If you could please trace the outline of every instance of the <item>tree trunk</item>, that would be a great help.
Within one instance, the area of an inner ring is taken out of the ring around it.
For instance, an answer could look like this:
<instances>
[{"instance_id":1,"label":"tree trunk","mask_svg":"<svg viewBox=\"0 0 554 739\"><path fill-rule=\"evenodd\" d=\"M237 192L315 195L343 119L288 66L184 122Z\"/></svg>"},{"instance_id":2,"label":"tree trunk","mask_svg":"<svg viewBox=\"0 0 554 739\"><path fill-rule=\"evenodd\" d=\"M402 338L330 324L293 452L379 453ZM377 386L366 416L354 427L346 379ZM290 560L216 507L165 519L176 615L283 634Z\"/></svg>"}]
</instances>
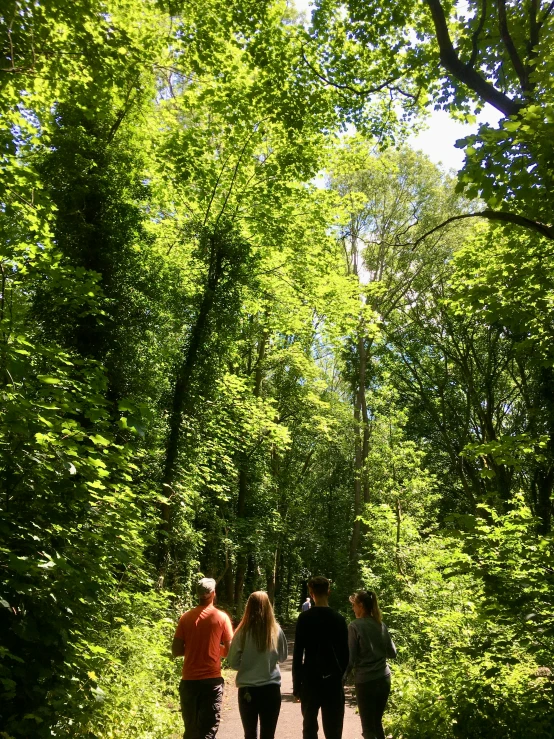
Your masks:
<instances>
[{"instance_id":1,"label":"tree trunk","mask_svg":"<svg viewBox=\"0 0 554 739\"><path fill-rule=\"evenodd\" d=\"M192 413L193 398L190 388L191 380L198 363L199 354L209 332L209 319L218 286L222 276L224 249L216 235L211 235L210 240L210 256L207 280L200 306L184 355L183 360L178 370L173 395L169 423L169 432L165 450L164 468L162 479L162 494L169 499L173 493L173 485L176 477L179 452L179 446L183 417ZM172 507L170 502L162 502L160 511L162 520L160 528L158 566L158 587L163 587L169 561L169 537L171 530L171 513Z\"/></svg>"},{"instance_id":2,"label":"tree trunk","mask_svg":"<svg viewBox=\"0 0 554 739\"><path fill-rule=\"evenodd\" d=\"M397 497L395 506L396 520L396 533L395 556L396 564L398 572L402 577L406 577L402 567L400 555L401 530L402 514L401 503Z\"/></svg>"},{"instance_id":3,"label":"tree trunk","mask_svg":"<svg viewBox=\"0 0 554 739\"><path fill-rule=\"evenodd\" d=\"M285 620L287 623L290 619L290 602L291 596L292 578L292 574L290 562L287 565L287 581L286 590L285 613Z\"/></svg>"},{"instance_id":4,"label":"tree trunk","mask_svg":"<svg viewBox=\"0 0 554 739\"><path fill-rule=\"evenodd\" d=\"M369 451L369 431L367 406L365 393L367 360L367 351L362 330L360 326L358 341L359 372L357 380L357 391L354 404L355 436L354 479L354 522L350 545L350 561L353 569L357 569L357 557L359 550L362 527L359 517L362 512L362 502L369 502L369 488L365 466Z\"/></svg>"},{"instance_id":5,"label":"tree trunk","mask_svg":"<svg viewBox=\"0 0 554 739\"><path fill-rule=\"evenodd\" d=\"M541 368L540 381L540 390L539 395L541 404L546 414L546 427L549 439L547 446L546 460L538 469L536 473L536 512L539 519L539 531L543 534L549 534L551 530L552 514L552 493L554 486L554 369L550 367Z\"/></svg>"},{"instance_id":6,"label":"tree trunk","mask_svg":"<svg viewBox=\"0 0 554 739\"><path fill-rule=\"evenodd\" d=\"M266 568L267 591L270 601L274 606L275 599L277 580L277 571L280 549L280 545L278 544L275 551L272 566Z\"/></svg>"},{"instance_id":7,"label":"tree trunk","mask_svg":"<svg viewBox=\"0 0 554 739\"><path fill-rule=\"evenodd\" d=\"M267 566L266 571L266 590L269 599L272 605L274 605L275 599L275 569Z\"/></svg>"},{"instance_id":8,"label":"tree trunk","mask_svg":"<svg viewBox=\"0 0 554 739\"><path fill-rule=\"evenodd\" d=\"M283 557L283 552L280 546L278 552L278 557L276 561L275 574L275 604L277 604L277 599L279 599L279 604L282 608L282 589Z\"/></svg>"},{"instance_id":9,"label":"tree trunk","mask_svg":"<svg viewBox=\"0 0 554 739\"><path fill-rule=\"evenodd\" d=\"M236 569L235 580L234 601L237 617L241 617L242 613L243 597L244 584L248 565L248 558L247 554L242 554L239 558Z\"/></svg>"},{"instance_id":10,"label":"tree trunk","mask_svg":"<svg viewBox=\"0 0 554 739\"><path fill-rule=\"evenodd\" d=\"M225 601L232 613L234 609L235 599L233 568L230 559L228 550L226 550L226 568L224 578L223 577L224 583Z\"/></svg>"},{"instance_id":11,"label":"tree trunk","mask_svg":"<svg viewBox=\"0 0 554 739\"><path fill-rule=\"evenodd\" d=\"M239 465L237 511L237 519L245 520L248 516L249 482L249 462L248 455L243 451L240 456ZM237 566L235 579L234 602L238 612L241 608L244 584L248 557L250 553L247 549L240 553L240 562L237 562ZM263 377L263 364L268 336L268 332L264 330L258 344L258 349L255 370L253 394L256 398L260 396L261 392Z\"/></svg>"},{"instance_id":12,"label":"tree trunk","mask_svg":"<svg viewBox=\"0 0 554 739\"><path fill-rule=\"evenodd\" d=\"M471 66L462 62L457 53L450 38L447 19L440 0L425 0L430 9L440 53L440 60L447 71L456 79L472 90L484 101L490 104L506 116L512 116L517 114L522 106L497 89L485 79Z\"/></svg>"},{"instance_id":13,"label":"tree trunk","mask_svg":"<svg viewBox=\"0 0 554 739\"><path fill-rule=\"evenodd\" d=\"M360 435L360 408L357 400L354 409L354 418L356 426L355 445L354 472L354 519L353 528L350 545L350 562L354 564L358 553L360 537L360 523L359 518L361 505L362 491L361 471L362 467L362 445Z\"/></svg>"}]
</instances>

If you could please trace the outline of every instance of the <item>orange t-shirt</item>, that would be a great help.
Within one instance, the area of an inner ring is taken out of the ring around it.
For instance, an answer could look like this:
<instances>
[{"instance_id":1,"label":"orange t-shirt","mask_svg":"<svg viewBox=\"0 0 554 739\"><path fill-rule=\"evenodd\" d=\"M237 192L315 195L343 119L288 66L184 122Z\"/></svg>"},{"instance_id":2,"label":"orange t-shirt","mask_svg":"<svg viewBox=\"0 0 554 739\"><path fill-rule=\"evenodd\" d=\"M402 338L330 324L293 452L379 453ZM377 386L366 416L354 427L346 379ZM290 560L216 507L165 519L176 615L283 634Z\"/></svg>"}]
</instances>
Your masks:
<instances>
[{"instance_id":1,"label":"orange t-shirt","mask_svg":"<svg viewBox=\"0 0 554 739\"><path fill-rule=\"evenodd\" d=\"M182 677L185 680L198 680L221 677L221 642L230 642L233 636L233 628L228 615L211 604L207 606L200 605L183 614L180 619L175 633L175 637L183 640L185 647Z\"/></svg>"}]
</instances>

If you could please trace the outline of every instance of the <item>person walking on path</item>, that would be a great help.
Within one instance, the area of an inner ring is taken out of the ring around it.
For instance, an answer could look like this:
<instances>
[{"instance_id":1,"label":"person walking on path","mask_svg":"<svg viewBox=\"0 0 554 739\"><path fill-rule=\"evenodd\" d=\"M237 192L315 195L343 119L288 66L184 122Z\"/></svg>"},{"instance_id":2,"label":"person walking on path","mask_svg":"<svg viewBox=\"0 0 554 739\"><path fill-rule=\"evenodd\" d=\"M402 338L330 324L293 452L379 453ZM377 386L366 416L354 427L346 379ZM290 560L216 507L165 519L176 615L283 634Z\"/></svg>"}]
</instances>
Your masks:
<instances>
[{"instance_id":1,"label":"person walking on path","mask_svg":"<svg viewBox=\"0 0 554 739\"><path fill-rule=\"evenodd\" d=\"M228 656L228 661L231 668L237 670L236 684L239 689L238 699L239 709L245 739L258 739L258 720L260 725L260 739L274 739L276 728L281 706L281 675L278 662L284 662L288 655L288 647L286 637L275 619L273 609L267 593L256 590L248 599L243 617L235 633Z\"/></svg>"},{"instance_id":2,"label":"person walking on path","mask_svg":"<svg viewBox=\"0 0 554 739\"><path fill-rule=\"evenodd\" d=\"M317 739L319 727L318 722L318 715L320 708L325 739L341 739L344 719L345 701L343 686L343 675L346 670L349 658L347 625L344 617L330 608L328 602L330 590L330 584L327 578L318 576L310 579L308 587L315 606L299 615L296 628L292 670L293 682L293 694L301 703L303 719L303 739Z\"/></svg>"},{"instance_id":3,"label":"person walking on path","mask_svg":"<svg viewBox=\"0 0 554 739\"><path fill-rule=\"evenodd\" d=\"M304 612L310 610L311 606L311 602L310 597L307 597L301 608L302 612Z\"/></svg>"},{"instance_id":4,"label":"person walking on path","mask_svg":"<svg viewBox=\"0 0 554 739\"><path fill-rule=\"evenodd\" d=\"M180 701L186 739L215 739L220 720L224 681L221 675L221 657L227 656L233 633L232 625L228 615L214 606L216 582L210 578L203 578L197 583L198 606L181 615L172 643L172 657L184 656L182 679L179 686Z\"/></svg>"},{"instance_id":5,"label":"person walking on path","mask_svg":"<svg viewBox=\"0 0 554 739\"><path fill-rule=\"evenodd\" d=\"M362 590L349 597L356 617L348 626L349 661L347 673L354 672L355 691L362 727L363 739L385 739L382 719L390 692L391 682L390 669L387 663L387 658L396 658L396 648L383 621L375 592Z\"/></svg>"}]
</instances>

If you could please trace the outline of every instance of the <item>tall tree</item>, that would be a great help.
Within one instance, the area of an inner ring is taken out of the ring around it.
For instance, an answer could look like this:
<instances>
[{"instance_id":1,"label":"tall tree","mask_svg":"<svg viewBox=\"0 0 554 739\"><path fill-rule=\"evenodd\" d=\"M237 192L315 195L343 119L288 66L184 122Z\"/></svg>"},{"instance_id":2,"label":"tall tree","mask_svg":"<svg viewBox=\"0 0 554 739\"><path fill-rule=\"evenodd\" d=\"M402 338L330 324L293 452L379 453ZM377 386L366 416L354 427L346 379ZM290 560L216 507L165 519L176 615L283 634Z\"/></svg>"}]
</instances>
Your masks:
<instances>
[{"instance_id":1,"label":"tall tree","mask_svg":"<svg viewBox=\"0 0 554 739\"><path fill-rule=\"evenodd\" d=\"M554 236L551 219L552 135L552 59L553 7L546 1L524 3L471 1L463 5L432 0L419 3L400 2L392 9L375 2L324 0L317 3L311 30L306 31L303 56L307 68L324 84L335 91L337 105L360 126L382 131L387 137L401 109L409 117L425 106L441 107L471 119L473 111L489 103L506 117L497 129L483 124L478 134L464 139L466 163L459 182L470 197L478 194L488 206L471 214L529 229L551 240Z\"/></svg>"},{"instance_id":2,"label":"tall tree","mask_svg":"<svg viewBox=\"0 0 554 739\"><path fill-rule=\"evenodd\" d=\"M360 309L358 330L353 338L349 357L355 424L358 429L355 442L354 525L351 541L351 558L354 564L359 550L362 506L369 503L369 492L367 462L370 448L371 406L366 394L372 384L374 344L376 336L376 324L386 326L395 310L416 300L423 287L433 280L452 249L445 232L425 238L433 226L459 210L460 204L447 177L424 157L407 150L377 154L372 143L358 137L345 140L343 146L337 150L330 165L330 186L337 192L341 223L340 240L344 249L347 271L356 275L360 284Z\"/></svg>"}]
</instances>

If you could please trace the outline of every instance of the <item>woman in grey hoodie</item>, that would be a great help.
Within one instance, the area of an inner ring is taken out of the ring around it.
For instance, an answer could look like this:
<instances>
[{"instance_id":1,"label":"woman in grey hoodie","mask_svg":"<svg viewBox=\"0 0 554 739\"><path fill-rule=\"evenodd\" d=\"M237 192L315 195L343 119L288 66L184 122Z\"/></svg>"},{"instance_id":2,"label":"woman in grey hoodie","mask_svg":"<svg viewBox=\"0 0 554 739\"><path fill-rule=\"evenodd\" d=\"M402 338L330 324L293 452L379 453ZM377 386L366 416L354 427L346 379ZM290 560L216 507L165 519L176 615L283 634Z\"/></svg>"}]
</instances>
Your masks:
<instances>
[{"instance_id":1,"label":"woman in grey hoodie","mask_svg":"<svg viewBox=\"0 0 554 739\"><path fill-rule=\"evenodd\" d=\"M278 662L284 662L287 657L288 649L286 637L275 619L272 606L267 594L261 590L251 594L246 605L244 615L235 633L227 659L232 669L238 670L236 681L239 690L238 701L245 739L257 739L258 719L260 724L260 739L274 739L275 732L281 704L281 676Z\"/></svg>"},{"instance_id":2,"label":"woman in grey hoodie","mask_svg":"<svg viewBox=\"0 0 554 739\"><path fill-rule=\"evenodd\" d=\"M346 675L353 671L354 677L356 698L362 725L362 732L364 739L385 739L382 719L390 692L391 678L387 658L396 658L396 648L382 619L375 592L361 590L349 597L357 619L349 624L348 630L349 652L349 663Z\"/></svg>"}]
</instances>

